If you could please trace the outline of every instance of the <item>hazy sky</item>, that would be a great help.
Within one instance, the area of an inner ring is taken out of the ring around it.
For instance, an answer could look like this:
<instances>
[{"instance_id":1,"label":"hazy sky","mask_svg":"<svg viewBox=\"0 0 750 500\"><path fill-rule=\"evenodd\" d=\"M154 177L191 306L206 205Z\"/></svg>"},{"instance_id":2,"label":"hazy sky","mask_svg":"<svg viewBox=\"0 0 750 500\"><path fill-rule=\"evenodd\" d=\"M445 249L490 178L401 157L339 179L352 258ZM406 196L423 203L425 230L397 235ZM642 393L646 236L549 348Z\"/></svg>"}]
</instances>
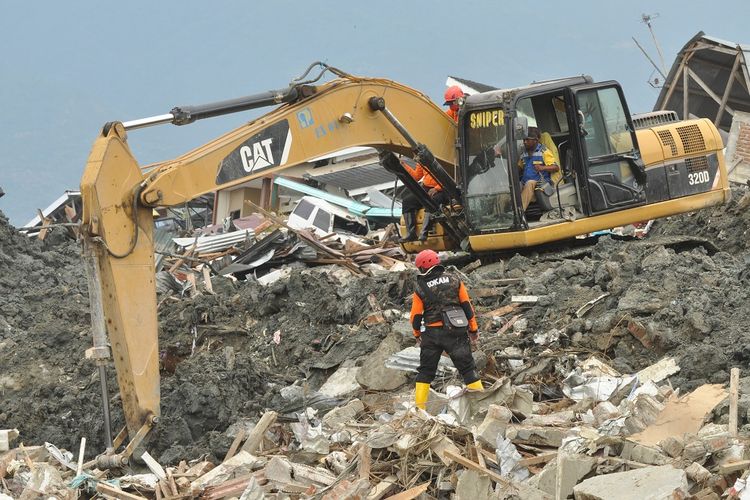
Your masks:
<instances>
[{"instance_id":1,"label":"hazy sky","mask_svg":"<svg viewBox=\"0 0 750 500\"><path fill-rule=\"evenodd\" d=\"M0 208L16 226L21 226L68 189L77 189L89 150L103 123L113 120L127 120L167 113L175 105L195 105L284 87L313 61L321 60L355 75L390 78L420 90L441 103L447 75L454 75L501 87L524 85L532 81L588 73L598 80L617 79L623 86L632 112L650 111L659 92L646 83L655 71L631 39L635 36L657 62L659 58L641 14L659 14L652 23L669 69L678 50L699 31L730 41L750 44L750 0L730 0L714 3L689 0L612 0L512 2L500 0L453 1L422 0L338 1L181 1L71 2L0 0L0 75L0 185L6 193L0 200ZM168 125L129 132L129 143L141 165L175 157L257 116L258 112L249 112L178 127Z\"/></svg>"}]
</instances>

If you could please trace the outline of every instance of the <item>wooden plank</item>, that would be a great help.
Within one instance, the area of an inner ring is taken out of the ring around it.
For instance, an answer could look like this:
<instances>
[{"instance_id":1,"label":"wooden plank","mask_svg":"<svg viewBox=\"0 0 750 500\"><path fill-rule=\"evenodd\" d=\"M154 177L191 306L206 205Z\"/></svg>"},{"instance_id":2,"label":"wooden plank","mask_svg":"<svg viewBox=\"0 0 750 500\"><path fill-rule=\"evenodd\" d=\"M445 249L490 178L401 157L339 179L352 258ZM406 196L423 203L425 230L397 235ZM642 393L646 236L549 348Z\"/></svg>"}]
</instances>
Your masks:
<instances>
[{"instance_id":1,"label":"wooden plank","mask_svg":"<svg viewBox=\"0 0 750 500\"><path fill-rule=\"evenodd\" d=\"M365 443L361 443L359 450L358 449L359 463L358 470L360 479L364 479L369 481L370 477L371 463L371 448Z\"/></svg>"},{"instance_id":2,"label":"wooden plank","mask_svg":"<svg viewBox=\"0 0 750 500\"><path fill-rule=\"evenodd\" d=\"M532 465L549 462L557 456L557 452L552 453L544 454L531 457L525 458L519 461L519 465L526 466Z\"/></svg>"},{"instance_id":3,"label":"wooden plank","mask_svg":"<svg viewBox=\"0 0 750 500\"><path fill-rule=\"evenodd\" d=\"M468 459L447 449L444 453L446 457L451 459L463 466L467 468L488 476L494 481L509 487L510 482L498 474Z\"/></svg>"},{"instance_id":4,"label":"wooden plank","mask_svg":"<svg viewBox=\"0 0 750 500\"><path fill-rule=\"evenodd\" d=\"M185 258L180 258L171 266L168 272L172 273L178 269L185 261ZM184 251L182 255L184 257L191 257L196 247L196 244L193 245Z\"/></svg>"},{"instance_id":5,"label":"wooden plank","mask_svg":"<svg viewBox=\"0 0 750 500\"><path fill-rule=\"evenodd\" d=\"M478 298L497 297L502 295L503 291L497 288L484 287L482 288L473 288L471 291L471 296L474 298Z\"/></svg>"},{"instance_id":6,"label":"wooden plank","mask_svg":"<svg viewBox=\"0 0 750 500\"><path fill-rule=\"evenodd\" d=\"M274 411L266 411L250 433L245 443L242 448L242 450L252 454L256 453L261 443L266 430L276 421L278 414Z\"/></svg>"},{"instance_id":7,"label":"wooden plank","mask_svg":"<svg viewBox=\"0 0 750 500\"><path fill-rule=\"evenodd\" d=\"M740 368L731 368L730 372L729 403L729 431L730 435L736 437L738 433L738 394L739 388Z\"/></svg>"},{"instance_id":8,"label":"wooden plank","mask_svg":"<svg viewBox=\"0 0 750 500\"><path fill-rule=\"evenodd\" d=\"M511 298L511 302L518 303L532 304L538 302L538 296L530 295L513 295Z\"/></svg>"},{"instance_id":9,"label":"wooden plank","mask_svg":"<svg viewBox=\"0 0 750 500\"><path fill-rule=\"evenodd\" d=\"M41 225L42 223L42 228L36 237L40 240L44 240L48 231L50 223L50 219L46 218L41 210L37 208L37 213L40 219Z\"/></svg>"},{"instance_id":10,"label":"wooden plank","mask_svg":"<svg viewBox=\"0 0 750 500\"><path fill-rule=\"evenodd\" d=\"M719 474L723 475L727 475L736 472L744 470L750 468L750 460L741 460L741 461L726 463L719 466Z\"/></svg>"},{"instance_id":11,"label":"wooden plank","mask_svg":"<svg viewBox=\"0 0 750 500\"><path fill-rule=\"evenodd\" d=\"M214 294L214 293L211 280L210 271L208 267L209 266L204 265L202 268L202 273L206 289L210 294Z\"/></svg>"},{"instance_id":12,"label":"wooden plank","mask_svg":"<svg viewBox=\"0 0 750 500\"><path fill-rule=\"evenodd\" d=\"M499 330L498 330L497 334L500 335L504 333L510 328L513 327L511 326L523 316L519 314L514 316Z\"/></svg>"},{"instance_id":13,"label":"wooden plank","mask_svg":"<svg viewBox=\"0 0 750 500\"><path fill-rule=\"evenodd\" d=\"M235 454L240 445L244 439L246 434L246 428L243 426L238 432L233 441L223 461L224 463Z\"/></svg>"},{"instance_id":14,"label":"wooden plank","mask_svg":"<svg viewBox=\"0 0 750 500\"><path fill-rule=\"evenodd\" d=\"M128 493L117 488L109 484L103 482L99 482L96 486L96 491L104 496L121 500L146 500L145 497L140 496Z\"/></svg>"},{"instance_id":15,"label":"wooden plank","mask_svg":"<svg viewBox=\"0 0 750 500\"><path fill-rule=\"evenodd\" d=\"M246 489L253 476L259 485L264 485L268 483L263 470L254 472L250 475L246 475L235 479L229 480L219 485L207 487L202 494L200 498L204 500L216 500L227 497L238 496Z\"/></svg>"},{"instance_id":16,"label":"wooden plank","mask_svg":"<svg viewBox=\"0 0 750 500\"><path fill-rule=\"evenodd\" d=\"M417 497L426 492L430 482L427 482L420 485L392 496L388 496L386 500L412 500Z\"/></svg>"},{"instance_id":17,"label":"wooden plank","mask_svg":"<svg viewBox=\"0 0 750 500\"><path fill-rule=\"evenodd\" d=\"M520 304L511 304L493 310L485 313L482 313L481 316L486 317L492 317L497 316L501 317L514 311L520 307Z\"/></svg>"}]
</instances>

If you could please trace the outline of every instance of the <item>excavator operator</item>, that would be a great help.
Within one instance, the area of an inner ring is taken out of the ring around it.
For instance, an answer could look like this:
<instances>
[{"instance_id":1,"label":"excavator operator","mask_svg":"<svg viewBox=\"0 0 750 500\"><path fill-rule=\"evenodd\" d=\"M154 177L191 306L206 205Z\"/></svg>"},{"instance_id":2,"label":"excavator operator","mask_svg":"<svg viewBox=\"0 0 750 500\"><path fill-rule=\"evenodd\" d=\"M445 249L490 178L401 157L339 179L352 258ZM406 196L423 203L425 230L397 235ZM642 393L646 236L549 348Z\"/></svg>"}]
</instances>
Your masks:
<instances>
[{"instance_id":1,"label":"excavator operator","mask_svg":"<svg viewBox=\"0 0 750 500\"><path fill-rule=\"evenodd\" d=\"M415 264L420 272L417 278L417 286L412 298L410 317L414 335L420 348L420 361L415 388L415 404L418 408L425 409L429 393L430 384L435 377L441 354L446 351L461 375L468 389L482 391L483 386L478 374L472 354L472 346L478 341L478 325L467 289L461 280L442 266L438 254L432 250L423 250L416 257ZM423 323L425 331L421 332Z\"/></svg>"},{"instance_id":2,"label":"excavator operator","mask_svg":"<svg viewBox=\"0 0 750 500\"><path fill-rule=\"evenodd\" d=\"M416 231L416 215L418 211L422 207L416 197L412 193L407 193L402 200L402 210L407 233L399 239L399 243L403 243L418 240L422 242L426 241L431 225L432 215L426 210L419 236ZM415 168L403 162L402 164L410 175L421 184L438 206L450 203L450 199L439 184L418 162ZM458 119L459 104L458 99L466 96L459 86L448 87L444 95L445 100L444 105L449 106L445 113L457 123Z\"/></svg>"}]
</instances>

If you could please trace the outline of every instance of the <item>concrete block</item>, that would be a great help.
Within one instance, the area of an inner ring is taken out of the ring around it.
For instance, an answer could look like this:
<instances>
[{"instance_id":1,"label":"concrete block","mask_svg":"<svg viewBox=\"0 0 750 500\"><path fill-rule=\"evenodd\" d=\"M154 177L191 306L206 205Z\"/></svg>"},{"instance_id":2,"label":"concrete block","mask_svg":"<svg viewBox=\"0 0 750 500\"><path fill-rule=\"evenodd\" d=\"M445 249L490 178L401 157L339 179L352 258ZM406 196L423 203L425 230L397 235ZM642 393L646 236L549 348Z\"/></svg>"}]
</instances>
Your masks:
<instances>
[{"instance_id":1,"label":"concrete block","mask_svg":"<svg viewBox=\"0 0 750 500\"><path fill-rule=\"evenodd\" d=\"M649 467L611 474L598 476L585 480L574 487L574 499L579 500L629 500L633 499L648 500L671 500L689 497L686 471L676 469L669 465L656 467Z\"/></svg>"},{"instance_id":2,"label":"concrete block","mask_svg":"<svg viewBox=\"0 0 750 500\"><path fill-rule=\"evenodd\" d=\"M676 458L680 456L684 448L684 444L682 440L678 438L674 437L668 437L661 441L660 441L658 446L668 455L673 458Z\"/></svg>"},{"instance_id":3,"label":"concrete block","mask_svg":"<svg viewBox=\"0 0 750 500\"><path fill-rule=\"evenodd\" d=\"M510 489L498 483L494 493L493 500L515 500L519 499L528 500L554 500L554 495L545 492L527 483L515 483Z\"/></svg>"},{"instance_id":4,"label":"concrete block","mask_svg":"<svg viewBox=\"0 0 750 500\"><path fill-rule=\"evenodd\" d=\"M583 455L563 455L558 457L557 461L556 488L555 499L564 499L573 494L574 486L582 479L591 472L593 468L597 465L598 459Z\"/></svg>"},{"instance_id":5,"label":"concrete block","mask_svg":"<svg viewBox=\"0 0 750 500\"><path fill-rule=\"evenodd\" d=\"M458 480L455 493L456 500L488 500L492 498L491 481L489 477L485 475L481 475L477 472L472 470L464 470Z\"/></svg>"},{"instance_id":6,"label":"concrete block","mask_svg":"<svg viewBox=\"0 0 750 500\"><path fill-rule=\"evenodd\" d=\"M385 367L385 361L392 355L401 350L400 345L400 341L395 334L390 334L382 341L380 346L370 355L367 358L365 362L356 375L356 381L362 386L371 390L384 390L388 391L393 390L403 385L408 379L406 374L402 371Z\"/></svg>"},{"instance_id":7,"label":"concrete block","mask_svg":"<svg viewBox=\"0 0 750 500\"><path fill-rule=\"evenodd\" d=\"M541 446L560 447L568 429L561 428L534 426L530 426L510 424L506 429L506 437L514 441Z\"/></svg>"},{"instance_id":8,"label":"concrete block","mask_svg":"<svg viewBox=\"0 0 750 500\"><path fill-rule=\"evenodd\" d=\"M592 412L597 426L601 425L605 421L610 419L619 417L621 414L618 408L609 401L603 401L598 404L593 408Z\"/></svg>"},{"instance_id":9,"label":"concrete block","mask_svg":"<svg viewBox=\"0 0 750 500\"><path fill-rule=\"evenodd\" d=\"M553 459L546 465L538 475L534 476L535 483L534 486L540 490L550 495L554 496L556 488L557 466L557 459Z\"/></svg>"},{"instance_id":10,"label":"concrete block","mask_svg":"<svg viewBox=\"0 0 750 500\"><path fill-rule=\"evenodd\" d=\"M336 429L342 426L352 420L360 413L364 411L364 404L358 399L354 399L344 406L335 408L326 414L322 419L323 424L329 428Z\"/></svg>"},{"instance_id":11,"label":"concrete block","mask_svg":"<svg viewBox=\"0 0 750 500\"><path fill-rule=\"evenodd\" d=\"M700 464L694 462L684 469L688 478L696 483L703 484L709 480L713 476L710 472Z\"/></svg>"},{"instance_id":12,"label":"concrete block","mask_svg":"<svg viewBox=\"0 0 750 500\"><path fill-rule=\"evenodd\" d=\"M492 404L489 408L484 420L479 426L477 430L477 436L480 441L494 448L496 445L498 436L505 437L505 431L507 426L513 415L509 409L503 406Z\"/></svg>"},{"instance_id":13,"label":"concrete block","mask_svg":"<svg viewBox=\"0 0 750 500\"><path fill-rule=\"evenodd\" d=\"M682 452L682 458L688 461L703 464L706 460L708 456L708 452L705 447L702 441L698 440L694 440L685 444L684 448Z\"/></svg>"},{"instance_id":14,"label":"concrete block","mask_svg":"<svg viewBox=\"0 0 750 500\"><path fill-rule=\"evenodd\" d=\"M341 398L349 395L361 389L361 386L357 383L356 378L360 368L356 366L354 360L346 360L326 381L317 392L333 398Z\"/></svg>"},{"instance_id":15,"label":"concrete block","mask_svg":"<svg viewBox=\"0 0 750 500\"><path fill-rule=\"evenodd\" d=\"M657 449L638 444L630 441L624 441L620 457L626 460L630 460L644 464L655 465L663 465L668 462L667 458Z\"/></svg>"},{"instance_id":16,"label":"concrete block","mask_svg":"<svg viewBox=\"0 0 750 500\"><path fill-rule=\"evenodd\" d=\"M10 442L16 439L19 435L19 431L16 429L4 429L0 431L0 452L7 451L10 449Z\"/></svg>"}]
</instances>

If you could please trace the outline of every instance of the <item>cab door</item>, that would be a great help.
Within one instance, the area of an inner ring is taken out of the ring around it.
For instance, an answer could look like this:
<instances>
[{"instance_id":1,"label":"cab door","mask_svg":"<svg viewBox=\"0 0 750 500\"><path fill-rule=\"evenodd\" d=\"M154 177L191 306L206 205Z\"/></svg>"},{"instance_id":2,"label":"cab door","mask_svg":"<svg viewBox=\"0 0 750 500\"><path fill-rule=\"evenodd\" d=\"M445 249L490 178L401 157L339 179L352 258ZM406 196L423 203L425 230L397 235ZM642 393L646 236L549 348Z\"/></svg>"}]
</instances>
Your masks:
<instances>
[{"instance_id":1,"label":"cab door","mask_svg":"<svg viewBox=\"0 0 750 500\"><path fill-rule=\"evenodd\" d=\"M617 82L612 81L569 87L566 91L570 132L574 157L572 167L575 173L575 179L581 202L581 208L585 215L594 215L645 204L645 174L630 114L621 89Z\"/></svg>"}]
</instances>

